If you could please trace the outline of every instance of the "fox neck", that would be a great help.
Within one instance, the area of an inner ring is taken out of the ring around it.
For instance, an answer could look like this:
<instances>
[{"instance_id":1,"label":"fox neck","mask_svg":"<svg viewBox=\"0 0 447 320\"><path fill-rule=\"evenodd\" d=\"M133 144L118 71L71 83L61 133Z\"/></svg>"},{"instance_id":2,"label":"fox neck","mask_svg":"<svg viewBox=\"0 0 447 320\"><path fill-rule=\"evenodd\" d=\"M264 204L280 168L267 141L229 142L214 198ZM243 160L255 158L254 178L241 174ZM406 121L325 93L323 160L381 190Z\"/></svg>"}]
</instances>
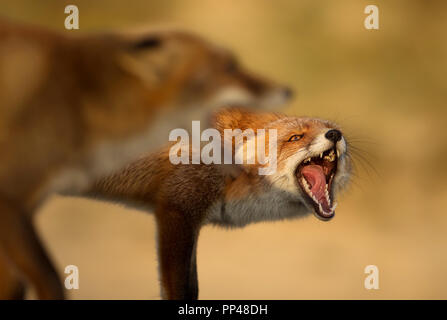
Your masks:
<instances>
[{"instance_id":1,"label":"fox neck","mask_svg":"<svg viewBox=\"0 0 447 320\"><path fill-rule=\"evenodd\" d=\"M274 221L307 216L308 210L304 204L297 200L295 196L283 190L276 189L261 176L251 176L244 173L232 181L226 183L221 199L210 208L207 215L206 223L214 224L220 226L233 228L242 227L252 223L267 221Z\"/></svg>"},{"instance_id":2,"label":"fox neck","mask_svg":"<svg viewBox=\"0 0 447 320\"><path fill-rule=\"evenodd\" d=\"M131 207L146 208L151 208L155 203L159 192L159 188L163 183L170 171L170 163L165 161L161 163L157 163L158 157L154 156L147 157L144 156L128 165L121 170L113 174L97 180L84 194L86 196L105 200L109 200L123 204ZM162 170L164 168L167 170Z\"/></svg>"},{"instance_id":3,"label":"fox neck","mask_svg":"<svg viewBox=\"0 0 447 320\"><path fill-rule=\"evenodd\" d=\"M170 164L168 159L164 159L157 155L153 155L149 157L144 157L115 174L97 181L85 195L91 197L120 203L133 208L146 210L158 207L162 203L167 202L177 207L189 216L203 216L202 225L212 224L224 227L243 227L254 222L280 220L304 216L308 213L308 209L291 195L283 190L276 189L259 175L252 175L242 172L235 178L222 174L218 166L210 165L196 165L174 166Z\"/></svg>"}]
</instances>

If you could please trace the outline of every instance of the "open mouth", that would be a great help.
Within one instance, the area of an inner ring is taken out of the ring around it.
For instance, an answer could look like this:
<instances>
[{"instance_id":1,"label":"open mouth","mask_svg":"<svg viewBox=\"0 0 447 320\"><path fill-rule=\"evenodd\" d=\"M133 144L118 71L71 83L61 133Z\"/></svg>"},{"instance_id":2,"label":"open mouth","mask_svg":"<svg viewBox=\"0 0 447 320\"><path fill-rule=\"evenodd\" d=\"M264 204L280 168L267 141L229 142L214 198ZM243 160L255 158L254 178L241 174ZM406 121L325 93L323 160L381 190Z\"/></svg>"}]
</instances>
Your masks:
<instances>
[{"instance_id":1,"label":"open mouth","mask_svg":"<svg viewBox=\"0 0 447 320\"><path fill-rule=\"evenodd\" d=\"M334 177L336 173L337 167L338 154L336 150L332 148L315 157L308 158L302 161L298 166L296 172L297 181L306 197L308 203L312 205L317 217L325 221L329 220L334 216L336 204L334 203L332 186Z\"/></svg>"}]
</instances>

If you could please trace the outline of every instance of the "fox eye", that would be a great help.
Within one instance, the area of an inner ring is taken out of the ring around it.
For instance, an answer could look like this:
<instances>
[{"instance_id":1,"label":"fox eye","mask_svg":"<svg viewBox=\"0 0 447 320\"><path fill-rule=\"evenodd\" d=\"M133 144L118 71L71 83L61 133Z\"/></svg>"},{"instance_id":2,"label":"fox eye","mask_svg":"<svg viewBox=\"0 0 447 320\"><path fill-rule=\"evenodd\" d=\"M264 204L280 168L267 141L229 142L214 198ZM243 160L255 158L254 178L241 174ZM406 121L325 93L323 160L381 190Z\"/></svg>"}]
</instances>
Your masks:
<instances>
[{"instance_id":1,"label":"fox eye","mask_svg":"<svg viewBox=\"0 0 447 320\"><path fill-rule=\"evenodd\" d=\"M294 134L296 135L292 135L288 140L288 142L290 142L299 141L303 136L303 134Z\"/></svg>"}]
</instances>

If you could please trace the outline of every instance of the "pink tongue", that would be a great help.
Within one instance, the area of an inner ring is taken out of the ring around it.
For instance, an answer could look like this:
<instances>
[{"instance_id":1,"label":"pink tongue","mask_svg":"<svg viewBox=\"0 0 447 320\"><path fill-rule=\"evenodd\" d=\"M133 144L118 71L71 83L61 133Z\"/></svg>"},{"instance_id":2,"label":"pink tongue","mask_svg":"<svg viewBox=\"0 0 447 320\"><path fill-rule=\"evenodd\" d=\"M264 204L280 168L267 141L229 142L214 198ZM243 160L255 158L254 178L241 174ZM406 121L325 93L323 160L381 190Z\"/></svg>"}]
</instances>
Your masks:
<instances>
[{"instance_id":1,"label":"pink tongue","mask_svg":"<svg viewBox=\"0 0 447 320\"><path fill-rule=\"evenodd\" d=\"M312 194L318 201L322 206L324 210L328 212L330 211L330 207L327 201L325 196L326 184L326 179L322 167L317 165L307 165L302 168L301 173L310 185Z\"/></svg>"}]
</instances>

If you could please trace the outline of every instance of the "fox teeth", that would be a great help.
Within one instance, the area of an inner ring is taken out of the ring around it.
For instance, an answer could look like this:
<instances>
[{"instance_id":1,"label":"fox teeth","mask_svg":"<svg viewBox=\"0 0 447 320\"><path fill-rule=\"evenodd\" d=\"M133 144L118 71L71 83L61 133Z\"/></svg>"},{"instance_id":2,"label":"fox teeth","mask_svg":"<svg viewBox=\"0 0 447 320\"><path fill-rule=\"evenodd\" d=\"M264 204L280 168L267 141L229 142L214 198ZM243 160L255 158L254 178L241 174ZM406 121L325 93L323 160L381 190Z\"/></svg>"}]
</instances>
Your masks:
<instances>
[{"instance_id":1,"label":"fox teeth","mask_svg":"<svg viewBox=\"0 0 447 320\"><path fill-rule=\"evenodd\" d=\"M328 215L333 213L338 203L334 203L332 207L330 207L330 211L328 212L325 211L320 203L312 192L310 188L310 186L307 181L304 177L303 178L302 176L301 181L305 189L308 194L316 204L318 204L320 212L324 214ZM329 188L328 184L326 184L325 193L325 197L328 204L330 205L331 202L328 189Z\"/></svg>"},{"instance_id":2,"label":"fox teeth","mask_svg":"<svg viewBox=\"0 0 447 320\"><path fill-rule=\"evenodd\" d=\"M320 158L323 158L323 153L320 153Z\"/></svg>"},{"instance_id":3,"label":"fox teeth","mask_svg":"<svg viewBox=\"0 0 447 320\"><path fill-rule=\"evenodd\" d=\"M328 186L326 183L325 195L327 203L330 205L330 203L331 203L329 194L328 190Z\"/></svg>"},{"instance_id":4,"label":"fox teeth","mask_svg":"<svg viewBox=\"0 0 447 320\"><path fill-rule=\"evenodd\" d=\"M305 178L302 178L302 182L304 187L306 190L306 191L308 194L312 194L311 189L311 187Z\"/></svg>"},{"instance_id":5,"label":"fox teeth","mask_svg":"<svg viewBox=\"0 0 447 320\"><path fill-rule=\"evenodd\" d=\"M310 188L305 178L303 176L302 180L303 186L304 186L306 190L310 192Z\"/></svg>"},{"instance_id":6,"label":"fox teeth","mask_svg":"<svg viewBox=\"0 0 447 320\"><path fill-rule=\"evenodd\" d=\"M321 204L319 204L319 208L320 212L322 212L324 215L325 211L323 209Z\"/></svg>"},{"instance_id":7,"label":"fox teeth","mask_svg":"<svg viewBox=\"0 0 447 320\"><path fill-rule=\"evenodd\" d=\"M340 153L338 150L336 152L337 154L338 159L340 157Z\"/></svg>"},{"instance_id":8,"label":"fox teeth","mask_svg":"<svg viewBox=\"0 0 447 320\"><path fill-rule=\"evenodd\" d=\"M307 163L311 161L311 158L308 158L304 160L303 163Z\"/></svg>"},{"instance_id":9,"label":"fox teeth","mask_svg":"<svg viewBox=\"0 0 447 320\"><path fill-rule=\"evenodd\" d=\"M336 208L338 204L339 203L333 203L335 204L331 207L331 211L333 212Z\"/></svg>"}]
</instances>

